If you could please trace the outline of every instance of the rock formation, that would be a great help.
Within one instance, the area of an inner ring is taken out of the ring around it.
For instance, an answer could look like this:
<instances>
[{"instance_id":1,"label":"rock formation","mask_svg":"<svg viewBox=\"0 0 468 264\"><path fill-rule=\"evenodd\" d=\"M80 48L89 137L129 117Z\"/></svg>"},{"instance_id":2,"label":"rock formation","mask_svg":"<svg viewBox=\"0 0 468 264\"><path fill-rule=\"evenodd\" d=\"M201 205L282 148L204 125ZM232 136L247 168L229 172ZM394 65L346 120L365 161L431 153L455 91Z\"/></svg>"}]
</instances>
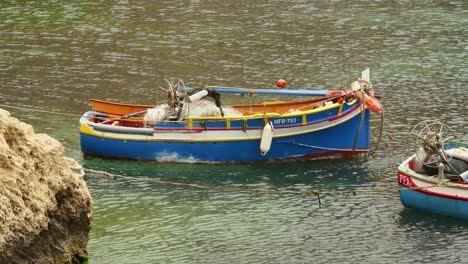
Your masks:
<instances>
[{"instance_id":1,"label":"rock formation","mask_svg":"<svg viewBox=\"0 0 468 264\"><path fill-rule=\"evenodd\" d=\"M10 116L9 112L0 109L0 263L68 263L75 262L85 251L91 226L92 200L84 179L76 173L71 171L64 156L64 147L60 142L44 134L35 134L32 127Z\"/></svg>"}]
</instances>

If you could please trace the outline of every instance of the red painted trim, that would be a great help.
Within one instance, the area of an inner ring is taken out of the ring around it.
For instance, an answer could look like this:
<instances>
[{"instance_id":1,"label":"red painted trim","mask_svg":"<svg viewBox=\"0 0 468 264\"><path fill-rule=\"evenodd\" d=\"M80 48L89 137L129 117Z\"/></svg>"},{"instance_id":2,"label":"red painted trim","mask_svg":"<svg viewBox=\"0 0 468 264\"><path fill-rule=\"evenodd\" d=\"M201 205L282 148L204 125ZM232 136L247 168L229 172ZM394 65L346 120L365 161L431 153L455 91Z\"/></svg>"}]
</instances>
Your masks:
<instances>
[{"instance_id":1,"label":"red painted trim","mask_svg":"<svg viewBox=\"0 0 468 264\"><path fill-rule=\"evenodd\" d=\"M359 101L360 102L355 105L357 106L355 106L344 113L343 113L340 115L338 115L335 117L330 118L324 121L333 121L339 119L348 115L355 111L356 109L360 107L362 103Z\"/></svg>"},{"instance_id":2,"label":"red painted trim","mask_svg":"<svg viewBox=\"0 0 468 264\"><path fill-rule=\"evenodd\" d=\"M351 153L344 151L325 151L323 152L298 156L282 158L265 160L258 160L239 162L235 161L225 162L205 162L207 161L195 162L198 164L243 164L261 164L273 162L284 162L300 160L306 160L323 157L329 157L335 154L341 154L341 158L351 158ZM102 155L97 155L89 153L84 153L84 155L88 156L104 158L114 160L137 160L145 162L154 163L170 163L177 162L177 160L153 160L133 158L129 158L117 157ZM362 156L363 152L367 152L369 149L359 149L361 150L356 149L354 157L358 157Z\"/></svg>"},{"instance_id":3,"label":"red painted trim","mask_svg":"<svg viewBox=\"0 0 468 264\"><path fill-rule=\"evenodd\" d=\"M410 170L411 169L413 172L414 170L414 160L412 159L408 162L408 166Z\"/></svg>"},{"instance_id":4,"label":"red painted trim","mask_svg":"<svg viewBox=\"0 0 468 264\"><path fill-rule=\"evenodd\" d=\"M343 158L356 158L360 157L364 154L362 153L367 153L370 149L356 148L354 152L354 157L352 154L352 149L349 149L349 151L336 150L332 150L309 154L304 155L304 158L309 159L313 159L322 157L326 157L335 156Z\"/></svg>"},{"instance_id":5,"label":"red painted trim","mask_svg":"<svg viewBox=\"0 0 468 264\"><path fill-rule=\"evenodd\" d=\"M178 129L172 128L154 128L154 132L156 133L159 132L163 133L174 132L188 132L199 133L205 131L203 128L191 128L193 129L187 128ZM210 129L206 129L207 130L211 130Z\"/></svg>"},{"instance_id":6,"label":"red painted trim","mask_svg":"<svg viewBox=\"0 0 468 264\"><path fill-rule=\"evenodd\" d=\"M468 197L463 197L455 195L451 195L438 192L430 191L430 187L428 190L424 187L420 187L415 184L413 180L413 176L404 172L398 170L398 183L409 188L411 188L415 191L429 195L436 196L449 199L464 201L468 201ZM459 188L448 186L440 186L443 187L450 188L460 190ZM403 181L401 176L407 177L408 183L404 181ZM461 190L467 193L468 196L468 190ZM438 185L434 184L432 185L436 186Z\"/></svg>"}]
</instances>

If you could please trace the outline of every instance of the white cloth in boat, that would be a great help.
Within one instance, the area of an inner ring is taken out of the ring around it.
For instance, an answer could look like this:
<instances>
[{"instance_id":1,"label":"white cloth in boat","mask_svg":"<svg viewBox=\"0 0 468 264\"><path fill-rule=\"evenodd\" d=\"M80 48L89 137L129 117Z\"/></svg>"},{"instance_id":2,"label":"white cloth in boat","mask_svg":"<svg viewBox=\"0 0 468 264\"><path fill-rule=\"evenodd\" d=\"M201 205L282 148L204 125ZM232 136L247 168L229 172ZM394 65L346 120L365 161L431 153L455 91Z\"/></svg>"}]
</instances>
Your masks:
<instances>
[{"instance_id":1,"label":"white cloth in boat","mask_svg":"<svg viewBox=\"0 0 468 264\"><path fill-rule=\"evenodd\" d=\"M468 163L468 149L464 147L458 147L460 148L455 148L445 151L448 155L460 160L462 160L466 163ZM463 181L468 181L468 170L465 171L460 174L460 176L465 180Z\"/></svg>"},{"instance_id":2,"label":"white cloth in boat","mask_svg":"<svg viewBox=\"0 0 468 264\"><path fill-rule=\"evenodd\" d=\"M185 116L198 116L202 117L217 116L221 116L221 112L219 108L213 102L206 100L200 100L200 101L193 103L189 103L189 106L188 113L185 113ZM224 116L242 116L242 113L236 109L232 107L222 107L224 114Z\"/></svg>"},{"instance_id":3,"label":"white cloth in boat","mask_svg":"<svg viewBox=\"0 0 468 264\"><path fill-rule=\"evenodd\" d=\"M453 148L454 149L444 150L447 156L453 158L449 162L454 168L456 172L455 172L448 168L445 172L451 174L455 173L460 175L465 181L468 181L468 169L467 171L468 163L468 149L463 147ZM439 161L438 160L437 156L430 153L425 152L423 148L421 147L417 149L415 157L413 160L413 170L418 173L432 175L436 175L438 169L436 168ZM430 163L430 165L426 166L427 163Z\"/></svg>"},{"instance_id":4,"label":"white cloth in boat","mask_svg":"<svg viewBox=\"0 0 468 264\"><path fill-rule=\"evenodd\" d=\"M170 108L168 104L164 103L159 105L154 108L152 108L148 109L143 119L145 126L150 127L154 126L156 123L161 122L167 120L168 117L170 112Z\"/></svg>"},{"instance_id":5,"label":"white cloth in boat","mask_svg":"<svg viewBox=\"0 0 468 264\"><path fill-rule=\"evenodd\" d=\"M201 100L194 103L188 103L188 109L184 109L184 116L195 116L206 117L215 116L213 117L221 116L221 112L219 108L212 102L207 100ZM145 126L150 127L154 126L157 122L163 122L167 120L170 114L171 110L168 104L164 103L157 106L148 110L144 117L144 122ZM242 112L232 107L223 107L224 116L242 116Z\"/></svg>"}]
</instances>

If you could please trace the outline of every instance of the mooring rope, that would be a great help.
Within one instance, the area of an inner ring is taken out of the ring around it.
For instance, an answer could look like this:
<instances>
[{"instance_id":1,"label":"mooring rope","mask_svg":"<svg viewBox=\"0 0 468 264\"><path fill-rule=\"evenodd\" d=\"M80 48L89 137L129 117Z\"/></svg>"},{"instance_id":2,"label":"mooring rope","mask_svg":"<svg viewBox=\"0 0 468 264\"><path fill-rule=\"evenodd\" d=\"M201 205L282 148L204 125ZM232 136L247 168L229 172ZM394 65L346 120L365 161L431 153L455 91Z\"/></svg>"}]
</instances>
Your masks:
<instances>
[{"instance_id":1,"label":"mooring rope","mask_svg":"<svg viewBox=\"0 0 468 264\"><path fill-rule=\"evenodd\" d=\"M317 198L319 209L322 206L321 195L341 195L345 197L351 195L355 196L361 193L376 193L389 192L393 193L398 191L386 188L382 189L353 190L333 191L308 190L306 191L282 190L263 189L255 188L229 187L224 186L208 185L167 181L145 177L138 177L115 174L110 173L105 171L83 168L84 172L107 177L111 179L116 178L140 182L155 183L163 185L171 185L179 187L186 187L216 191L230 192L259 194L282 195L299 195L304 198L313 196Z\"/></svg>"},{"instance_id":2,"label":"mooring rope","mask_svg":"<svg viewBox=\"0 0 468 264\"><path fill-rule=\"evenodd\" d=\"M15 106L10 105L0 104L1 107L5 107L10 108L21 110L27 110L36 112L40 112L45 113L59 115L77 117L81 117L84 115L72 114L60 112L50 111L37 109L25 107L21 107Z\"/></svg>"},{"instance_id":3,"label":"mooring rope","mask_svg":"<svg viewBox=\"0 0 468 264\"><path fill-rule=\"evenodd\" d=\"M363 101L362 99L362 101L360 107L361 110L360 115L360 122L354 140L351 157L354 157L355 150L357 145L361 129L363 125L365 118L366 113L365 110L366 106L365 105L365 96Z\"/></svg>"},{"instance_id":4,"label":"mooring rope","mask_svg":"<svg viewBox=\"0 0 468 264\"><path fill-rule=\"evenodd\" d=\"M375 156L373 155L378 152L379 146L381 142L383 133L384 119L384 110L382 107L380 118L379 133L377 142L374 149L370 151L369 152L369 156Z\"/></svg>"},{"instance_id":5,"label":"mooring rope","mask_svg":"<svg viewBox=\"0 0 468 264\"><path fill-rule=\"evenodd\" d=\"M323 190L312 189L301 191L297 190L284 190L264 189L256 188L234 187L221 186L190 183L185 183L169 181L166 181L154 178L130 176L115 174L104 171L86 168L82 168L83 172L107 177L111 179L115 178L139 182L154 183L162 185L170 185L180 187L187 187L207 190L229 192L244 193L259 194L282 195L298 195L304 197L316 197L320 209L322 204L321 200L321 196L326 195L340 195L344 197L353 196L360 194L368 194L375 193L379 194L384 193L397 193L401 191L418 190L427 190L433 188L437 188L445 186L448 182L442 181L437 186L417 187L405 187L385 188L363 189L340 190L322 191Z\"/></svg>"}]
</instances>

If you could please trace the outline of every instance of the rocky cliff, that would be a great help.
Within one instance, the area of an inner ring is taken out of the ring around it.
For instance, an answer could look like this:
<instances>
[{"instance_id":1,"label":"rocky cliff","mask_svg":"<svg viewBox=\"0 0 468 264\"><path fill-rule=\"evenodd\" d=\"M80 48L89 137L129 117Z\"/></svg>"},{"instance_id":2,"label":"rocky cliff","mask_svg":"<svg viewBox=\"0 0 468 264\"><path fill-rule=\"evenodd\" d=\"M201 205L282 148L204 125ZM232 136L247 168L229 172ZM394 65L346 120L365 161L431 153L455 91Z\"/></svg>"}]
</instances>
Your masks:
<instances>
[{"instance_id":1,"label":"rocky cliff","mask_svg":"<svg viewBox=\"0 0 468 264\"><path fill-rule=\"evenodd\" d=\"M44 134L35 134L32 127L13 118L7 111L0 109L0 263L66 263L71 262L84 252L87 244L89 232L91 228L92 200L84 179L77 174L71 171L64 156L64 147L60 142Z\"/></svg>"}]
</instances>

